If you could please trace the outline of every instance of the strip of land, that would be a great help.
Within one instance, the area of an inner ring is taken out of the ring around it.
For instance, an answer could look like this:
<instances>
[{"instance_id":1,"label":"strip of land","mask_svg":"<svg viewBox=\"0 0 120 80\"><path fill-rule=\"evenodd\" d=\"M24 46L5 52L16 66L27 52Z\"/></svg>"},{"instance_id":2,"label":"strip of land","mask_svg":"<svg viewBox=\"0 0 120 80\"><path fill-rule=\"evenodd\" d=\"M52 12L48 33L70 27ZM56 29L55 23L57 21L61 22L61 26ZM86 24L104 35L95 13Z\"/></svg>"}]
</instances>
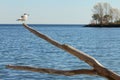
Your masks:
<instances>
[{"instance_id":1,"label":"strip of land","mask_svg":"<svg viewBox=\"0 0 120 80\"><path fill-rule=\"evenodd\" d=\"M85 27L108 27L109 28L116 27L120 28L120 24L101 24L103 25L99 24L87 24L89 25L85 25Z\"/></svg>"}]
</instances>

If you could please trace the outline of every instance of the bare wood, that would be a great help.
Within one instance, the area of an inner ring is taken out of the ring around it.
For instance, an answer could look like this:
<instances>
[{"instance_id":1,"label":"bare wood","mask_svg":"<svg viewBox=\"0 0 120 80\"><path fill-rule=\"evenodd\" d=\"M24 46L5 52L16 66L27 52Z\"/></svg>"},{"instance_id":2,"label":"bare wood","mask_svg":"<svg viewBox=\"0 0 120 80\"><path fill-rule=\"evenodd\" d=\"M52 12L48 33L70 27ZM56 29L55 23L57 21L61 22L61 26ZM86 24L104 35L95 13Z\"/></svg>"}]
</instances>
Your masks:
<instances>
[{"instance_id":1,"label":"bare wood","mask_svg":"<svg viewBox=\"0 0 120 80\"><path fill-rule=\"evenodd\" d=\"M54 69L42 68L38 68L27 66L19 66L7 65L6 67L8 68L20 70L25 70L30 71L43 73L56 74L69 76L81 74L87 74L92 75L96 75L96 71L94 70L85 69L73 70L58 70Z\"/></svg>"},{"instance_id":2,"label":"bare wood","mask_svg":"<svg viewBox=\"0 0 120 80\"><path fill-rule=\"evenodd\" d=\"M95 64L100 65L102 66L102 64L101 64L96 60L92 57L87 54L83 53L83 52L78 50L71 46L66 44L61 44L47 36L29 27L28 25L24 24L23 25L23 26L34 34L43 39L47 41L55 46L64 50L68 52L82 60L86 62L93 67L95 66L93 65L97 65Z\"/></svg>"},{"instance_id":3,"label":"bare wood","mask_svg":"<svg viewBox=\"0 0 120 80\"><path fill-rule=\"evenodd\" d=\"M83 73L84 71L83 75L84 73L87 74L94 74L94 73L101 76L105 77L111 80L120 80L120 75L119 75L112 71L107 69L94 58L91 56L90 56L87 54L77 49L76 49L73 47L69 45L63 44L61 44L58 42L43 34L29 27L28 25L24 24L23 25L23 26L34 34L50 43L57 47L62 49L66 51L75 56L81 60L85 61L87 63L91 66L93 67L93 69L89 71L90 70L84 70ZM62 71L64 73L61 73L61 71L62 70L47 69L45 69L45 71L47 70L47 74L49 70L52 74L56 74L60 73L58 74L62 74L65 75L66 73L66 71ZM22 67L18 66L8 66L8 68L17 69L21 69L21 68L25 70L29 70L31 71L30 67L31 68L32 67L20 66ZM79 71L79 70L75 70L75 71L73 70L72 69L72 73L76 71L78 72L79 72ZM71 71L67 71L69 73L71 73ZM40 70L44 68L39 68ZM59 72L57 73L53 73L55 72ZM43 71L43 70L41 71L42 73ZM80 73L81 71L80 69L80 71ZM53 72L51 72L52 70Z\"/></svg>"},{"instance_id":4,"label":"bare wood","mask_svg":"<svg viewBox=\"0 0 120 80\"><path fill-rule=\"evenodd\" d=\"M62 48L62 45L58 42L47 36L31 28L27 25L23 23L23 26L31 32L37 36L43 39L57 47Z\"/></svg>"}]
</instances>

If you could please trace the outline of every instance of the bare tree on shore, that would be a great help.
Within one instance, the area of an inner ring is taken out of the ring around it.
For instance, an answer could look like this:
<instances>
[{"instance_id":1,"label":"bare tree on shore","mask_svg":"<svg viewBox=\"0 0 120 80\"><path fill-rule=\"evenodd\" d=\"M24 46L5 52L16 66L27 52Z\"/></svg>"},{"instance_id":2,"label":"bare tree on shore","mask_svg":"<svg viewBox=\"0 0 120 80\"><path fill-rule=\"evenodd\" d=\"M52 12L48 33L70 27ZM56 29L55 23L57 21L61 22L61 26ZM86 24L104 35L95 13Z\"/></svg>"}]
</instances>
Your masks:
<instances>
[{"instance_id":1,"label":"bare tree on shore","mask_svg":"<svg viewBox=\"0 0 120 80\"><path fill-rule=\"evenodd\" d=\"M117 21L120 20L120 10L118 8L114 8L108 3L98 3L94 5L93 10L93 15L92 17L93 19L98 21L98 24L102 24L100 25L105 24L112 23ZM99 17L98 16L96 20L96 17L93 17L94 15L98 15Z\"/></svg>"}]
</instances>

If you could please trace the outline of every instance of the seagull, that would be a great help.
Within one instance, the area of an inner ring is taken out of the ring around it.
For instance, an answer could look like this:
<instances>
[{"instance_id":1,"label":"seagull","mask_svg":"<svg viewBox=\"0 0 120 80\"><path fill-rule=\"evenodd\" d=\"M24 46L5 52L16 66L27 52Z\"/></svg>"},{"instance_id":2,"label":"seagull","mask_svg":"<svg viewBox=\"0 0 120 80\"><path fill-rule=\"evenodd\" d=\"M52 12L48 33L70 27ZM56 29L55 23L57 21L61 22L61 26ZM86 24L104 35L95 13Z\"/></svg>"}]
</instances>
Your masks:
<instances>
[{"instance_id":1,"label":"seagull","mask_svg":"<svg viewBox=\"0 0 120 80\"><path fill-rule=\"evenodd\" d=\"M22 17L16 20L18 21L26 21L28 18L29 14L25 13L23 13L25 14L21 16Z\"/></svg>"}]
</instances>

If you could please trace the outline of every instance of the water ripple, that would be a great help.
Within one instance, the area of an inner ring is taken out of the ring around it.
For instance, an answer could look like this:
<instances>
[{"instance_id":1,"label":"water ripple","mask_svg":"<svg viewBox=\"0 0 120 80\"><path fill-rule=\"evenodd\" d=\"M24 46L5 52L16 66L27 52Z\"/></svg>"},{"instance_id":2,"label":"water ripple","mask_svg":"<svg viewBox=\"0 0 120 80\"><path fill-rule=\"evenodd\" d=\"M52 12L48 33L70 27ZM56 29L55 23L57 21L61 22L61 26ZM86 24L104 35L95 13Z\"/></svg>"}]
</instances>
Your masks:
<instances>
[{"instance_id":1,"label":"water ripple","mask_svg":"<svg viewBox=\"0 0 120 80\"><path fill-rule=\"evenodd\" d=\"M38 38L22 27L17 25L15 26L0 26L0 79L5 80L97 80L105 80L105 79L98 76L78 75L69 77L67 76L52 75L48 74L38 73L26 71L22 71L6 69L5 65L9 64L22 65L26 65L38 67L52 68L56 69L69 70L75 69L92 68L89 65L80 60L64 51L57 48L41 39ZM61 26L57 27L47 26L39 26L39 24L36 28L36 25L34 28L50 36L54 39L62 43L65 43L73 46L78 49L83 51L90 55L91 55L100 61L103 65L112 70L120 74L120 58L119 60L120 54L120 35L120 29L118 28L91 28L86 28L75 26L69 26L65 27Z\"/></svg>"}]
</instances>

